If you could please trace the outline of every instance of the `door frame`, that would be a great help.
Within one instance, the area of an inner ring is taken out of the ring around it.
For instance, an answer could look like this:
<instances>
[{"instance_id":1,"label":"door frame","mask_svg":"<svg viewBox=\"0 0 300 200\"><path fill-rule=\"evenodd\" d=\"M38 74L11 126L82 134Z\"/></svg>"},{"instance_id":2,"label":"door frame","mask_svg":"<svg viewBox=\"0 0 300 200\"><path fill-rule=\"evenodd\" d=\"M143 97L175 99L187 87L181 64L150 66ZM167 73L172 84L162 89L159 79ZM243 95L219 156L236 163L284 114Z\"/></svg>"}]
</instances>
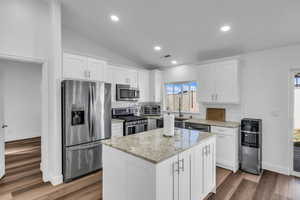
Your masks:
<instances>
[{"instance_id":1,"label":"door frame","mask_svg":"<svg viewBox=\"0 0 300 200\"><path fill-rule=\"evenodd\" d=\"M0 52L0 60L4 60L15 61L25 63L31 63L38 64L42 66L42 75L41 96L41 118L42 116L41 125L41 159L40 168L42 172L43 179L44 183L48 181L47 175L48 169L47 170L48 162L48 127L49 106L48 97L48 63L46 59L33 57L26 57L13 55L5 54L1 54Z\"/></svg>"},{"instance_id":2,"label":"door frame","mask_svg":"<svg viewBox=\"0 0 300 200\"><path fill-rule=\"evenodd\" d=\"M294 155L293 135L294 125L294 76L298 73L300 73L300 68L293 68L289 71L288 82L288 107L288 122L289 120L288 131L289 135L288 136L288 141L289 149L288 147L289 161L289 175L300 177L300 172L298 172L294 171L293 167L294 161L293 163Z\"/></svg>"}]
</instances>

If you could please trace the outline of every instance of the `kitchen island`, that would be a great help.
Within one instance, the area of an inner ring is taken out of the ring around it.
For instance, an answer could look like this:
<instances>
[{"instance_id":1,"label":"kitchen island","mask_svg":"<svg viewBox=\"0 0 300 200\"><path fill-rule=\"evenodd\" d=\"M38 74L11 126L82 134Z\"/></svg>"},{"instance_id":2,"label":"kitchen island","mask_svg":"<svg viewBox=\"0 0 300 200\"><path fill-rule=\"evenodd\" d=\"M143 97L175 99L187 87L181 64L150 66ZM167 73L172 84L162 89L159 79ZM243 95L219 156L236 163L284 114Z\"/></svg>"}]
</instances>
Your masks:
<instances>
[{"instance_id":1,"label":"kitchen island","mask_svg":"<svg viewBox=\"0 0 300 200\"><path fill-rule=\"evenodd\" d=\"M111 139L103 141L103 199L108 200L199 200L204 199L207 194L215 191L216 185L216 152L215 148L216 138L215 134L193 130L183 129L175 129L175 137L167 137L163 136L163 129L157 129L123 137L115 137Z\"/></svg>"}]
</instances>

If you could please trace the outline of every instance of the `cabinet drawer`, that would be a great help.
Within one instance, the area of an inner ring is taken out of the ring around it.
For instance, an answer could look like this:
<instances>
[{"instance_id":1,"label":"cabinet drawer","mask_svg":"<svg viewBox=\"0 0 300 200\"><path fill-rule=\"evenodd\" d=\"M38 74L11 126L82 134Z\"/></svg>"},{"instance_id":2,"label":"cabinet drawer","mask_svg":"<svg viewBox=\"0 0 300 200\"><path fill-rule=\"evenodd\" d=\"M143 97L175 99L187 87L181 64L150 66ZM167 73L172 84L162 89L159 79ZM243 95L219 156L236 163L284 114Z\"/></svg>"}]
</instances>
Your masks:
<instances>
[{"instance_id":1,"label":"cabinet drawer","mask_svg":"<svg viewBox=\"0 0 300 200\"><path fill-rule=\"evenodd\" d=\"M235 130L233 128L221 127L215 126L211 126L211 132L218 134L229 135L234 135Z\"/></svg>"}]
</instances>

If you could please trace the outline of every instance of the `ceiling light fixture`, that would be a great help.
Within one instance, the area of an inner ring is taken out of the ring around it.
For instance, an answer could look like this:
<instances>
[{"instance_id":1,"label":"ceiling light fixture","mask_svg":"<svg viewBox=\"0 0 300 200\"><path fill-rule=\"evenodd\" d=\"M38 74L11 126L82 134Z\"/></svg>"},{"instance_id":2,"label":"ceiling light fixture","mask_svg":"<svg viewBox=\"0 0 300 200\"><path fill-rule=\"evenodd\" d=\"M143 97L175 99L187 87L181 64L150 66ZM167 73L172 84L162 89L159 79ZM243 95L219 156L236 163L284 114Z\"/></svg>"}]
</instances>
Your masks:
<instances>
[{"instance_id":1,"label":"ceiling light fixture","mask_svg":"<svg viewBox=\"0 0 300 200\"><path fill-rule=\"evenodd\" d=\"M154 50L156 51L160 51L162 48L159 46L154 46Z\"/></svg>"},{"instance_id":2,"label":"ceiling light fixture","mask_svg":"<svg viewBox=\"0 0 300 200\"><path fill-rule=\"evenodd\" d=\"M119 22L119 17L115 15L111 15L110 17L111 21L115 22Z\"/></svg>"},{"instance_id":3,"label":"ceiling light fixture","mask_svg":"<svg viewBox=\"0 0 300 200\"><path fill-rule=\"evenodd\" d=\"M171 62L174 66L175 65L178 63L176 60L172 60Z\"/></svg>"},{"instance_id":4,"label":"ceiling light fixture","mask_svg":"<svg viewBox=\"0 0 300 200\"><path fill-rule=\"evenodd\" d=\"M223 26L219 29L223 32L227 32L231 30L231 27L229 25L225 25Z\"/></svg>"}]
</instances>

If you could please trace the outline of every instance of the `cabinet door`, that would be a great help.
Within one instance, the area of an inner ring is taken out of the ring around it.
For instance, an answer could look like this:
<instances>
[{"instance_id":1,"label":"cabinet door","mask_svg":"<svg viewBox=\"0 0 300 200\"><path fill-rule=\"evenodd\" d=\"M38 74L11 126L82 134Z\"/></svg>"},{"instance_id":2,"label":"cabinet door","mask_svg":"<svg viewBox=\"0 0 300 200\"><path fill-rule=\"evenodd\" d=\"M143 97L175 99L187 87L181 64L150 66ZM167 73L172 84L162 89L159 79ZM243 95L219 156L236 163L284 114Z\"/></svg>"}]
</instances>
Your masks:
<instances>
[{"instance_id":1,"label":"cabinet door","mask_svg":"<svg viewBox=\"0 0 300 200\"><path fill-rule=\"evenodd\" d=\"M112 137L120 137L124 135L123 132L123 124L121 123L119 124L112 124Z\"/></svg>"},{"instance_id":2,"label":"cabinet door","mask_svg":"<svg viewBox=\"0 0 300 200\"><path fill-rule=\"evenodd\" d=\"M179 157L179 196L179 200L191 200L191 170L190 172L191 166L191 154L189 150L188 150L179 154L178 159Z\"/></svg>"},{"instance_id":3,"label":"cabinet door","mask_svg":"<svg viewBox=\"0 0 300 200\"><path fill-rule=\"evenodd\" d=\"M157 120L155 119L148 119L148 130L152 130L157 128L157 123L156 125Z\"/></svg>"},{"instance_id":4,"label":"cabinet door","mask_svg":"<svg viewBox=\"0 0 300 200\"><path fill-rule=\"evenodd\" d=\"M149 86L150 92L150 101L157 102L161 102L161 96L163 85L162 76L162 72L158 70L153 70L151 71L150 72L150 88Z\"/></svg>"},{"instance_id":5,"label":"cabinet door","mask_svg":"<svg viewBox=\"0 0 300 200\"><path fill-rule=\"evenodd\" d=\"M140 91L140 100L138 101L142 102L146 102L150 101L149 98L150 91L149 90L149 71L147 70L140 70L138 76L138 87Z\"/></svg>"},{"instance_id":6,"label":"cabinet door","mask_svg":"<svg viewBox=\"0 0 300 200\"><path fill-rule=\"evenodd\" d=\"M179 176L178 172L179 168L178 163L178 156L176 155L162 162L157 165L157 188L156 186L157 192L157 200L179 200L179 184L178 180Z\"/></svg>"},{"instance_id":7,"label":"cabinet door","mask_svg":"<svg viewBox=\"0 0 300 200\"><path fill-rule=\"evenodd\" d=\"M213 140L209 140L205 145L204 150L206 153L205 152L204 163L204 191L205 195L206 195L214 189L216 182L216 171L215 152L215 139Z\"/></svg>"},{"instance_id":8,"label":"cabinet door","mask_svg":"<svg viewBox=\"0 0 300 200\"><path fill-rule=\"evenodd\" d=\"M161 100L162 84L162 75L161 71L156 71L155 80L155 96L154 101L156 102L160 102Z\"/></svg>"},{"instance_id":9,"label":"cabinet door","mask_svg":"<svg viewBox=\"0 0 300 200\"><path fill-rule=\"evenodd\" d=\"M219 103L239 103L239 93L238 70L238 66L237 61L229 61L227 62L219 63L217 67L216 68L215 76L216 86L216 92L217 96L216 97L216 101Z\"/></svg>"},{"instance_id":10,"label":"cabinet door","mask_svg":"<svg viewBox=\"0 0 300 200\"><path fill-rule=\"evenodd\" d=\"M89 78L87 74L87 58L82 56L74 55L66 53L64 53L63 56L63 78L66 79L85 79Z\"/></svg>"},{"instance_id":11,"label":"cabinet door","mask_svg":"<svg viewBox=\"0 0 300 200\"><path fill-rule=\"evenodd\" d=\"M201 200L204 196L204 165L205 147L204 149L203 145L199 145L192 149L191 158L191 198L192 200L197 199Z\"/></svg>"},{"instance_id":12,"label":"cabinet door","mask_svg":"<svg viewBox=\"0 0 300 200\"><path fill-rule=\"evenodd\" d=\"M90 73L90 79L96 81L105 81L105 76L106 62L104 61L94 59L90 58L88 58L88 69Z\"/></svg>"},{"instance_id":13,"label":"cabinet door","mask_svg":"<svg viewBox=\"0 0 300 200\"><path fill-rule=\"evenodd\" d=\"M215 92L216 94L215 85L215 69L216 69L214 64L209 64L207 65L203 65L198 67L199 78L198 83L198 97L200 102L210 103L215 101Z\"/></svg>"},{"instance_id":14,"label":"cabinet door","mask_svg":"<svg viewBox=\"0 0 300 200\"><path fill-rule=\"evenodd\" d=\"M216 157L216 163L222 167L231 168L233 168L234 164L234 137L229 135L217 133L217 142Z\"/></svg>"},{"instance_id":15,"label":"cabinet door","mask_svg":"<svg viewBox=\"0 0 300 200\"><path fill-rule=\"evenodd\" d=\"M127 72L128 76L127 77L129 78L130 82L131 83L129 83L131 87L138 88L138 72L135 70L128 70Z\"/></svg>"}]
</instances>

